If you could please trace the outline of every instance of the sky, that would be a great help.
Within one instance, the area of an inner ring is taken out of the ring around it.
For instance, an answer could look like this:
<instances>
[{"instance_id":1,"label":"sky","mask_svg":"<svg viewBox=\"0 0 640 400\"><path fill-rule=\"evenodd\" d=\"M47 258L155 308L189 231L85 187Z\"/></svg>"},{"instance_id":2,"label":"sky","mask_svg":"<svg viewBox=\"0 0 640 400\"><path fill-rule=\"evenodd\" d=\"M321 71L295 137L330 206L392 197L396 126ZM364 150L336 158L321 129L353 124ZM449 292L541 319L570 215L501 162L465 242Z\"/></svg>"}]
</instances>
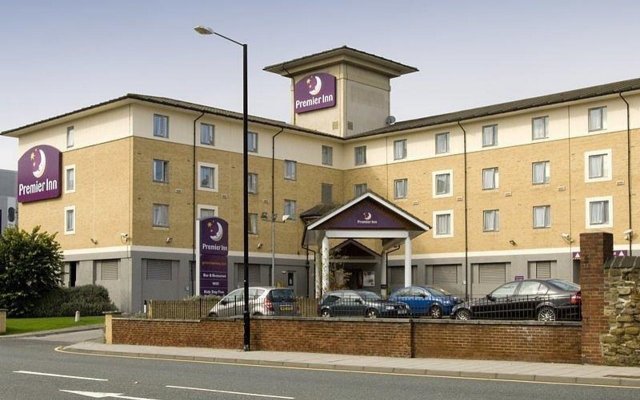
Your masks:
<instances>
[{"instance_id":1,"label":"sky","mask_svg":"<svg viewBox=\"0 0 640 400\"><path fill-rule=\"evenodd\" d=\"M418 68L418 72L391 80L391 113L400 121L640 77L640 53L638 49L640 2L623 0L596 1L586 0L538 1L334 0L312 1L294 0L190 0L172 1L0 0L0 132L132 93L162 96L242 112L242 48L215 36L200 36L192 28L201 24L248 46L249 114L290 122L290 80L262 70L266 66L345 45ZM17 140L0 136L0 169L17 169Z\"/></svg>"}]
</instances>

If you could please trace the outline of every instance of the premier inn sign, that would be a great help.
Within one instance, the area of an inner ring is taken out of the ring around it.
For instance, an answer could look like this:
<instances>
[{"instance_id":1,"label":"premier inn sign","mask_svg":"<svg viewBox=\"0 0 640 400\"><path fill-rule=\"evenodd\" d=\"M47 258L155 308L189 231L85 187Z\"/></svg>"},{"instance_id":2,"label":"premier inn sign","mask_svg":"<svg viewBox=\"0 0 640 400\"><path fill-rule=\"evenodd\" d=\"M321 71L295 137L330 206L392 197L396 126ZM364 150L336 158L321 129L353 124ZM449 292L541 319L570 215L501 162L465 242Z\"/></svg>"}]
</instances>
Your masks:
<instances>
[{"instance_id":1,"label":"premier inn sign","mask_svg":"<svg viewBox=\"0 0 640 400\"><path fill-rule=\"evenodd\" d=\"M336 80L335 76L325 73L315 73L307 76L298 81L294 87L294 108L296 113L302 113L336 106Z\"/></svg>"},{"instance_id":2,"label":"premier inn sign","mask_svg":"<svg viewBox=\"0 0 640 400\"><path fill-rule=\"evenodd\" d=\"M60 197L62 184L61 179L61 153L56 148L46 145L40 145L30 149L22 155L18 162L18 202L25 203Z\"/></svg>"}]
</instances>

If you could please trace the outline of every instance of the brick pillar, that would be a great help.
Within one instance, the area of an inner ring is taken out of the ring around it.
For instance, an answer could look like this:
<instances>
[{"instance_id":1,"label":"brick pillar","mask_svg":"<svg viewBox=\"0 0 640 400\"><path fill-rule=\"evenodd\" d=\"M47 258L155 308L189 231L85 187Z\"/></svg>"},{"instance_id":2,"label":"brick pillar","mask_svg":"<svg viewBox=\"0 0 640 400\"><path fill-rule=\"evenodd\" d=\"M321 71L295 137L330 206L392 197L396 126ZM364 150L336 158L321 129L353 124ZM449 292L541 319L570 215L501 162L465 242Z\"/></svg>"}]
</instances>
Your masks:
<instances>
[{"instance_id":1,"label":"brick pillar","mask_svg":"<svg viewBox=\"0 0 640 400\"><path fill-rule=\"evenodd\" d=\"M607 258L611 257L613 252L613 235L605 232L580 234L580 282L582 297L582 333L581 337L582 347L582 363L599 364L604 364L603 353L600 338L609 331L608 319L604 312L604 264Z\"/></svg>"},{"instance_id":2,"label":"brick pillar","mask_svg":"<svg viewBox=\"0 0 640 400\"><path fill-rule=\"evenodd\" d=\"M112 335L113 327L113 317L121 315L121 313L119 312L102 312L105 316L105 343L108 344L113 344L113 333Z\"/></svg>"},{"instance_id":3,"label":"brick pillar","mask_svg":"<svg viewBox=\"0 0 640 400\"><path fill-rule=\"evenodd\" d=\"M0 309L0 334L2 334L6 333L6 316L7 310L5 309Z\"/></svg>"}]
</instances>

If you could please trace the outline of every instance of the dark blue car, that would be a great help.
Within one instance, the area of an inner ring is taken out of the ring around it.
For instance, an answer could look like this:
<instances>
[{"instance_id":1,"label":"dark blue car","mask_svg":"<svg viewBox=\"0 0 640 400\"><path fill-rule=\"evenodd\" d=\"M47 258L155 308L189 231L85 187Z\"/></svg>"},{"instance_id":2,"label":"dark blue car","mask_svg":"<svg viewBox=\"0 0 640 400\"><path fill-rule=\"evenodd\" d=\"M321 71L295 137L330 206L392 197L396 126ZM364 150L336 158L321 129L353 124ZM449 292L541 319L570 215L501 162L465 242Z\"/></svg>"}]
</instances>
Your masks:
<instances>
[{"instance_id":1,"label":"dark blue car","mask_svg":"<svg viewBox=\"0 0 640 400\"><path fill-rule=\"evenodd\" d=\"M443 289L427 285L417 285L398 289L391 294L389 300L401 302L408 304L411 310L411 314L415 316L430 316L433 318L439 318L450 315L454 306L462 301L462 300L452 295Z\"/></svg>"}]
</instances>

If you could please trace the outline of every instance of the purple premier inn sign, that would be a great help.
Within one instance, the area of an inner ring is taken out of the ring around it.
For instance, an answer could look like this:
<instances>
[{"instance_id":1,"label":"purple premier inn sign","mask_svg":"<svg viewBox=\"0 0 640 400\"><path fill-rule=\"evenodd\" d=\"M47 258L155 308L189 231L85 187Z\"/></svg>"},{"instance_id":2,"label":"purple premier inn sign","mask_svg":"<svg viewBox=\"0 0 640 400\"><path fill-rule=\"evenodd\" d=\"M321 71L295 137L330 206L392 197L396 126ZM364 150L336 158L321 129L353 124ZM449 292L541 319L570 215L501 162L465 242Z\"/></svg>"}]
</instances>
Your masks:
<instances>
[{"instance_id":1,"label":"purple premier inn sign","mask_svg":"<svg viewBox=\"0 0 640 400\"><path fill-rule=\"evenodd\" d=\"M199 295L212 295L223 296L227 294L228 282L228 263L227 259L228 251L228 224L225 220L215 217L203 219L199 223L199 245L200 261L199 290Z\"/></svg>"},{"instance_id":2,"label":"purple premier inn sign","mask_svg":"<svg viewBox=\"0 0 640 400\"><path fill-rule=\"evenodd\" d=\"M18 201L24 203L60 197L61 193L61 153L56 148L46 145L40 145L30 149L22 155L18 162Z\"/></svg>"},{"instance_id":3,"label":"purple premier inn sign","mask_svg":"<svg viewBox=\"0 0 640 400\"><path fill-rule=\"evenodd\" d=\"M294 107L296 113L302 113L336 106L336 78L332 75L325 73L317 73L306 76L296 83L294 87Z\"/></svg>"}]
</instances>

